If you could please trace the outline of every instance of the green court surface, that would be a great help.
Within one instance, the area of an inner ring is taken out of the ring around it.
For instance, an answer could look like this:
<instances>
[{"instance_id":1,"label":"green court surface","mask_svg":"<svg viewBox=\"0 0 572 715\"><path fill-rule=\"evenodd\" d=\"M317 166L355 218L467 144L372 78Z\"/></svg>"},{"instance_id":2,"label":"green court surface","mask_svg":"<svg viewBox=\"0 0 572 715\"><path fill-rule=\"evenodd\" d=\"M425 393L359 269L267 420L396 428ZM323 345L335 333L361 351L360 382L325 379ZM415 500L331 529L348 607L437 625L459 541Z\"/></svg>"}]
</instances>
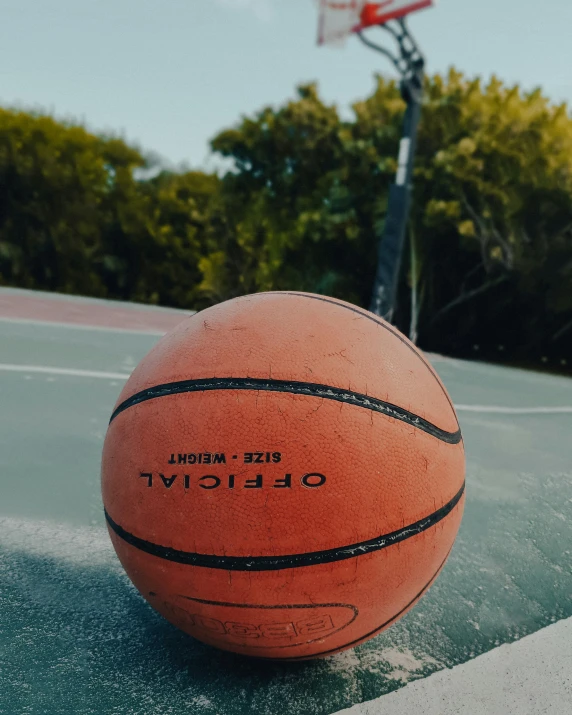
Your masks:
<instances>
[{"instance_id":1,"label":"green court surface","mask_svg":"<svg viewBox=\"0 0 572 715\"><path fill-rule=\"evenodd\" d=\"M319 661L285 664L262 662L216 651L179 632L147 606L126 577L115 556L104 525L99 482L100 453L111 409L126 376L159 337L156 333L50 324L30 319L0 318L0 648L0 713L62 713L175 714L329 714L384 695L435 673L470 661L491 650L546 628L543 662L564 658L554 636L572 615L572 379L439 358L433 360L458 409L467 449L467 503L460 534L444 571L420 604L388 631L356 649ZM518 713L561 712L562 692L569 694L572 713L572 689L568 680L551 702L550 687L543 698L547 709L518 709ZM358 712L398 713L398 707L385 709L383 696L376 705ZM492 712L461 703L462 713Z\"/></svg>"}]
</instances>

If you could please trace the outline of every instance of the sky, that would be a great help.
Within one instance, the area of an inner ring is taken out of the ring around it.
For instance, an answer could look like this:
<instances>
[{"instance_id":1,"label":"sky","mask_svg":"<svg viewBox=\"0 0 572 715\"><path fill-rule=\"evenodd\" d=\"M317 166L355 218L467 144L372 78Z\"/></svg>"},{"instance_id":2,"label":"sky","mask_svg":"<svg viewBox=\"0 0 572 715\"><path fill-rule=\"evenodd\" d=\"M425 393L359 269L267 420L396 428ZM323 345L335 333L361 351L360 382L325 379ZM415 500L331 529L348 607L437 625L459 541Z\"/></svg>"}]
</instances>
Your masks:
<instances>
[{"instance_id":1,"label":"sky","mask_svg":"<svg viewBox=\"0 0 572 715\"><path fill-rule=\"evenodd\" d=\"M314 0L0 0L0 106L45 112L57 118L78 122L98 133L112 133L161 157L165 164L174 168L217 169L217 160L210 151L208 142L215 134L267 105L277 106L294 96L296 85L316 80L324 101L337 104L345 116L352 102L370 95L374 87L374 73L393 75L389 61L364 47L354 36L343 49L316 47L317 10ZM572 41L572 3L568 0L440 0L435 8L416 13L409 25L428 60L428 72L445 72L452 65L471 76L489 77L493 72L508 83L520 83L526 90L540 86L552 100L572 102ZM373 38L382 39L386 35L375 28Z\"/></svg>"}]
</instances>

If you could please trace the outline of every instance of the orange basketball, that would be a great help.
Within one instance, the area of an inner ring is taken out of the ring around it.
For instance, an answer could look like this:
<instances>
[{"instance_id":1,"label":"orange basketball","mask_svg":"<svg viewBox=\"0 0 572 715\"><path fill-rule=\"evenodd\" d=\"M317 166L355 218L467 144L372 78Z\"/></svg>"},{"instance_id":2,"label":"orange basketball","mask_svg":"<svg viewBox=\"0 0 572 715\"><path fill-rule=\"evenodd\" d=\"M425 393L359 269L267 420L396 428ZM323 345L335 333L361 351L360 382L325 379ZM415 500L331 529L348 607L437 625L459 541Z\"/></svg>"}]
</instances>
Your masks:
<instances>
[{"instance_id":1,"label":"orange basketball","mask_svg":"<svg viewBox=\"0 0 572 715\"><path fill-rule=\"evenodd\" d=\"M443 385L423 355L392 326L367 311L341 301L313 294L276 292L245 296L211 307L187 319L159 341L138 366L121 393L110 421L103 453L102 484L105 513L113 544L124 568L145 599L169 621L196 638L216 647L252 656L293 660L329 655L364 642L399 620L418 600L436 579L450 552L461 520L464 502L464 450L454 409Z\"/></svg>"}]
</instances>

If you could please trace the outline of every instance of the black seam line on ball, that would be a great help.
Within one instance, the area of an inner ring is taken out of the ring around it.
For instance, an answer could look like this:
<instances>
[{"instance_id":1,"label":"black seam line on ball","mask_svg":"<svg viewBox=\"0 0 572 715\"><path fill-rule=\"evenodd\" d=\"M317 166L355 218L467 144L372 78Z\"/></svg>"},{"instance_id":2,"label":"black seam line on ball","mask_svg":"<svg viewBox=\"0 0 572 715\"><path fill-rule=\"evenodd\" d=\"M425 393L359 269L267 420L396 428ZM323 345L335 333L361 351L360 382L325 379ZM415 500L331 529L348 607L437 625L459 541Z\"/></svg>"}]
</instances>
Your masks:
<instances>
[{"instance_id":1,"label":"black seam line on ball","mask_svg":"<svg viewBox=\"0 0 572 715\"><path fill-rule=\"evenodd\" d=\"M453 547L451 547L440 566L431 578L421 590L419 593L396 614L382 624L371 631L350 642L338 646L332 649L313 654L311 657L323 656L336 653L347 648L353 647L374 636L395 621L419 599L421 598L434 582L447 561ZM291 661L302 660L307 660L309 656L288 656L284 657L280 657L280 660L287 660ZM278 659L262 656L256 656L268 660L276 660Z\"/></svg>"},{"instance_id":2,"label":"black seam line on ball","mask_svg":"<svg viewBox=\"0 0 572 715\"><path fill-rule=\"evenodd\" d=\"M424 532L442 520L453 510L460 500L465 490L465 482L458 493L445 505L428 516L399 530L362 542L326 550L288 555L266 556L237 556L215 555L184 551L150 542L127 531L113 520L105 509L105 517L111 529L125 542L142 551L156 557L181 564L232 571L270 571L311 566L340 561L365 555L388 547Z\"/></svg>"},{"instance_id":3,"label":"black seam line on ball","mask_svg":"<svg viewBox=\"0 0 572 715\"><path fill-rule=\"evenodd\" d=\"M460 429L452 433L441 429L428 421L394 404L363 394L326 385L293 381L247 378L207 378L205 379L187 380L157 385L134 394L118 406L110 418L110 423L122 412L135 405L152 399L184 393L220 390L244 390L277 392L304 395L337 401L368 409L401 421L421 430L446 443L456 444L461 441Z\"/></svg>"},{"instance_id":4,"label":"black seam line on ball","mask_svg":"<svg viewBox=\"0 0 572 715\"><path fill-rule=\"evenodd\" d=\"M380 317L362 308L346 305L338 301L315 295L300 292L286 291L268 291L255 294L255 296L272 295L286 295L299 297L316 300L334 305L354 313L364 318L373 322L380 327L393 335L409 349L425 365L436 381L446 398L455 416L456 414L454 406L447 392L443 387L437 375L431 365L417 349L404 339L402 335L390 325L386 324ZM251 296L243 296L246 298Z\"/></svg>"}]
</instances>

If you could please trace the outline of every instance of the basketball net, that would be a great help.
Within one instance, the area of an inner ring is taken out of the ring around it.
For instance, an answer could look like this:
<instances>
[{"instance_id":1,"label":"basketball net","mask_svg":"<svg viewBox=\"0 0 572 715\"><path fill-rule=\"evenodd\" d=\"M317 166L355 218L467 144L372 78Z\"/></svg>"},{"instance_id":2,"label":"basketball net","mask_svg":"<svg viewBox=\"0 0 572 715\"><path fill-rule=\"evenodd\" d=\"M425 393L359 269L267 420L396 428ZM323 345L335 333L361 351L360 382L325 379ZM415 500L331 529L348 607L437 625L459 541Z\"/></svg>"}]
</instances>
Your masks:
<instances>
[{"instance_id":1,"label":"basketball net","mask_svg":"<svg viewBox=\"0 0 572 715\"><path fill-rule=\"evenodd\" d=\"M361 13L366 5L366 0L319 0L320 8L320 18L318 32L318 44L329 44L341 46L350 34L361 25L360 20Z\"/></svg>"}]
</instances>

